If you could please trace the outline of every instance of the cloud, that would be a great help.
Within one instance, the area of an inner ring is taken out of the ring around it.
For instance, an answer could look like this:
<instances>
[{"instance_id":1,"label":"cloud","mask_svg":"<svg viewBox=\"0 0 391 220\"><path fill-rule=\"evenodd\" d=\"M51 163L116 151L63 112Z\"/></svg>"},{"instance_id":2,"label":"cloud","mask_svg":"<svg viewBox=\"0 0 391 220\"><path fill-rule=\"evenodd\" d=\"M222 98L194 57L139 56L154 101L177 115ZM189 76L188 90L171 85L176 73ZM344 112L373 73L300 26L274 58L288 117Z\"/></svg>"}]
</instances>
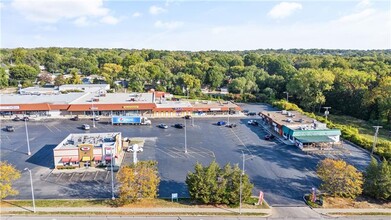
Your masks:
<instances>
[{"instance_id":1,"label":"cloud","mask_svg":"<svg viewBox=\"0 0 391 220\"><path fill-rule=\"evenodd\" d=\"M132 17L138 17L142 16L142 13L138 12L136 12L132 14Z\"/></svg>"},{"instance_id":2,"label":"cloud","mask_svg":"<svg viewBox=\"0 0 391 220\"><path fill-rule=\"evenodd\" d=\"M162 13L166 11L166 9L165 9L154 5L149 8L149 13L153 15L157 15Z\"/></svg>"},{"instance_id":3,"label":"cloud","mask_svg":"<svg viewBox=\"0 0 391 220\"><path fill-rule=\"evenodd\" d=\"M346 15L340 18L338 21L345 22L350 22L359 21L367 18L375 13L375 10L373 9L366 9L364 10L359 12Z\"/></svg>"},{"instance_id":4,"label":"cloud","mask_svg":"<svg viewBox=\"0 0 391 220\"><path fill-rule=\"evenodd\" d=\"M156 21L154 25L155 27L163 29L175 29L183 26L184 23L179 21L163 22L159 20L160 21Z\"/></svg>"},{"instance_id":5,"label":"cloud","mask_svg":"<svg viewBox=\"0 0 391 220\"><path fill-rule=\"evenodd\" d=\"M268 15L269 16L274 19L281 19L289 16L295 12L296 11L302 9L302 5L298 3L292 2L281 2L273 7L269 12Z\"/></svg>"},{"instance_id":6,"label":"cloud","mask_svg":"<svg viewBox=\"0 0 391 220\"><path fill-rule=\"evenodd\" d=\"M356 6L356 8L360 9L367 8L373 5L372 4L370 1L371 0L361 0Z\"/></svg>"},{"instance_id":7,"label":"cloud","mask_svg":"<svg viewBox=\"0 0 391 220\"><path fill-rule=\"evenodd\" d=\"M99 21L102 23L107 24L114 25L118 23L119 23L120 20L112 16L108 15L109 16L105 16Z\"/></svg>"},{"instance_id":8,"label":"cloud","mask_svg":"<svg viewBox=\"0 0 391 220\"><path fill-rule=\"evenodd\" d=\"M89 25L90 23L87 19L87 18L83 16L84 17L80 17L73 21L75 22L73 22L76 26L80 27L84 27Z\"/></svg>"}]
</instances>

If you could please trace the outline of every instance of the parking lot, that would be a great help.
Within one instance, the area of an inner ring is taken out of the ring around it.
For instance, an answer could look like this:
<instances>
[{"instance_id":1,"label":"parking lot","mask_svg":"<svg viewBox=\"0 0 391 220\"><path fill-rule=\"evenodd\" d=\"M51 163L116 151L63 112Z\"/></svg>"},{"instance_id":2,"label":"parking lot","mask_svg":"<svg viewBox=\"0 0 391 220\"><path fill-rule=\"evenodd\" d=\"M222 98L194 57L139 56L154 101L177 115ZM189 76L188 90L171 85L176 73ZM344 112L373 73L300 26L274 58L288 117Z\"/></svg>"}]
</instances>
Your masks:
<instances>
[{"instance_id":1,"label":"parking lot","mask_svg":"<svg viewBox=\"0 0 391 220\"><path fill-rule=\"evenodd\" d=\"M77 173L62 173L52 172L53 164L53 148L70 133L107 132L122 132L122 137L145 137L144 151L138 154L138 160L157 160L161 181L159 192L159 196L168 197L175 192L181 197L188 197L185 181L187 173L193 170L196 161L206 165L215 160L222 166L228 163L242 165L242 152L245 156L245 170L254 184L254 196L261 190L265 193L265 198L271 205L289 205L298 206L303 205L302 195L309 192L312 187L319 186L319 180L316 176L315 169L318 162L325 157L342 158L361 169L365 168L369 161L369 155L364 151L345 144L350 154L336 155L310 155L293 146L284 145L279 139L268 141L262 139L267 132L262 127L252 126L247 124L248 119L257 119L257 116L245 118L230 118L230 122L238 124L237 128L230 128L214 125L219 120L228 120L228 118L206 118L194 120L194 126L191 125L191 120L177 119L152 119L153 126L113 126L104 122L99 122L96 127L88 131L81 130L80 125L86 123L92 125L92 121L53 120L38 122L27 122L32 155L28 157L24 122L3 122L2 126L11 125L15 126L15 132L1 132L1 161L5 160L15 165L17 169L22 170L26 167L32 169L34 182L35 196L40 199L57 198L111 198L111 173L107 171L101 171L81 170ZM28 172L24 172L15 185L21 193L13 198L24 199L29 199L31 195ZM164 130L155 126L160 123L164 123L170 126L176 123L186 123L187 139L187 153L185 153L185 129L170 128ZM266 106L256 105L247 105L242 107L257 112ZM124 160L124 164L132 162L132 156L128 152Z\"/></svg>"}]
</instances>

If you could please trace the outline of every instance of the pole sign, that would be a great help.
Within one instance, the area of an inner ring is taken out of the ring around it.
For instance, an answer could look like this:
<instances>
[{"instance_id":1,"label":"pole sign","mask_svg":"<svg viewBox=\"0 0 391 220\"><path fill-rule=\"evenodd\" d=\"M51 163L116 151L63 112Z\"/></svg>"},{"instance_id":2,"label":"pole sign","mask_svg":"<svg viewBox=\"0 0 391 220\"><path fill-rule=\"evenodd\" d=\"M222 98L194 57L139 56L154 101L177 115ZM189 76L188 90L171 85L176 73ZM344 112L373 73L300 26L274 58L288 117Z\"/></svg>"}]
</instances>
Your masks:
<instances>
[{"instance_id":1,"label":"pole sign","mask_svg":"<svg viewBox=\"0 0 391 220\"><path fill-rule=\"evenodd\" d=\"M178 203L178 193L172 193L171 196L172 203L175 198Z\"/></svg>"},{"instance_id":2,"label":"pole sign","mask_svg":"<svg viewBox=\"0 0 391 220\"><path fill-rule=\"evenodd\" d=\"M316 189L314 186L312 189L312 202L316 202Z\"/></svg>"}]
</instances>

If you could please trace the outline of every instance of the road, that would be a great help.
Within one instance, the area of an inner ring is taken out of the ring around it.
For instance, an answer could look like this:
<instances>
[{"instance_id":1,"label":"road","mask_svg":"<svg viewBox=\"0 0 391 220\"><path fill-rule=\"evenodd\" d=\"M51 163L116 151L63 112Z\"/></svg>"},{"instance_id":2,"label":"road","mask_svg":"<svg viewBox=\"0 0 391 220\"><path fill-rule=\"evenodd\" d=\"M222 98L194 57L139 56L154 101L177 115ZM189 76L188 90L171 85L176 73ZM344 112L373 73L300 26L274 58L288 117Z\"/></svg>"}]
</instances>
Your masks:
<instances>
[{"instance_id":1,"label":"road","mask_svg":"<svg viewBox=\"0 0 391 220\"><path fill-rule=\"evenodd\" d=\"M170 197L171 193L178 193L180 197L188 197L185 179L188 172L193 170L196 161L206 165L215 160L222 166L228 163L242 165L242 151L245 155L245 171L249 176L254 185L254 195L258 194L261 189L265 193L265 201L274 206L306 206L302 200L302 195L309 192L312 187L318 187L320 183L315 173L316 164L326 156L337 158L341 157L360 168L364 168L369 161L369 156L366 152L351 146L350 154L344 155L308 155L295 147L284 144L277 139L273 141L264 141L263 136L267 133L260 127L256 127L246 124L249 119L258 118L256 116L245 118L230 118L230 122L237 123L237 127L233 129L214 125L219 120L228 120L228 118L211 118L195 119L195 125L191 127L191 120L186 120L187 128L187 142L188 154L185 153L184 133L186 129L178 129L171 127L167 129L160 129L155 126L114 126L101 122L89 131L84 131L80 129L81 124L88 123L92 125L91 121L49 120L42 122L28 122L29 137L32 155L28 157L27 152L25 129L23 122L6 122L15 126L15 133L1 131L1 161L6 160L15 165L17 169L22 170L26 167L32 169L36 199L111 198L111 180L107 178L108 172L94 173L70 174L50 174L53 167L53 148L70 133L115 132L122 132L122 137L141 137L146 138L144 152L139 154L139 160L157 160L161 183L159 189L159 197ZM21 178L14 185L21 193L9 199L30 199L31 194L28 173L24 171ZM185 123L185 119L152 119L153 125L164 123L171 125L177 123ZM268 107L261 105L247 105L243 107L257 112Z\"/></svg>"}]
</instances>

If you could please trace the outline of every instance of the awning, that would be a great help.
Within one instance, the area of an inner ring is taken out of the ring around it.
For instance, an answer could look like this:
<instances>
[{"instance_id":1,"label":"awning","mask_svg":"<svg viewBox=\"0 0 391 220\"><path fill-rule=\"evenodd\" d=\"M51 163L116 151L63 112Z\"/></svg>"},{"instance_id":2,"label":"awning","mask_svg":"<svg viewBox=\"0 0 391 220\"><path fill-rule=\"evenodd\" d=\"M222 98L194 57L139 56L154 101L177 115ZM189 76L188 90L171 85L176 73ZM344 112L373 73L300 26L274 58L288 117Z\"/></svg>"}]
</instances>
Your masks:
<instances>
[{"instance_id":1,"label":"awning","mask_svg":"<svg viewBox=\"0 0 391 220\"><path fill-rule=\"evenodd\" d=\"M299 137L295 137L299 142L304 143L328 143L335 142L335 141L327 136L297 136Z\"/></svg>"},{"instance_id":2,"label":"awning","mask_svg":"<svg viewBox=\"0 0 391 220\"><path fill-rule=\"evenodd\" d=\"M70 162L78 162L80 160L76 157L74 157L70 159Z\"/></svg>"},{"instance_id":3,"label":"awning","mask_svg":"<svg viewBox=\"0 0 391 220\"><path fill-rule=\"evenodd\" d=\"M107 161L111 161L112 157L110 156L105 156L105 160Z\"/></svg>"},{"instance_id":4,"label":"awning","mask_svg":"<svg viewBox=\"0 0 391 220\"><path fill-rule=\"evenodd\" d=\"M98 155L100 156L94 156L94 161L101 161L102 157L103 156Z\"/></svg>"},{"instance_id":5,"label":"awning","mask_svg":"<svg viewBox=\"0 0 391 220\"><path fill-rule=\"evenodd\" d=\"M87 157L82 157L82 161L85 162L92 160L90 159L92 158L85 156Z\"/></svg>"},{"instance_id":6,"label":"awning","mask_svg":"<svg viewBox=\"0 0 391 220\"><path fill-rule=\"evenodd\" d=\"M62 159L61 157L61 162L64 163L69 163L71 159L72 158L67 157L63 157Z\"/></svg>"}]
</instances>

